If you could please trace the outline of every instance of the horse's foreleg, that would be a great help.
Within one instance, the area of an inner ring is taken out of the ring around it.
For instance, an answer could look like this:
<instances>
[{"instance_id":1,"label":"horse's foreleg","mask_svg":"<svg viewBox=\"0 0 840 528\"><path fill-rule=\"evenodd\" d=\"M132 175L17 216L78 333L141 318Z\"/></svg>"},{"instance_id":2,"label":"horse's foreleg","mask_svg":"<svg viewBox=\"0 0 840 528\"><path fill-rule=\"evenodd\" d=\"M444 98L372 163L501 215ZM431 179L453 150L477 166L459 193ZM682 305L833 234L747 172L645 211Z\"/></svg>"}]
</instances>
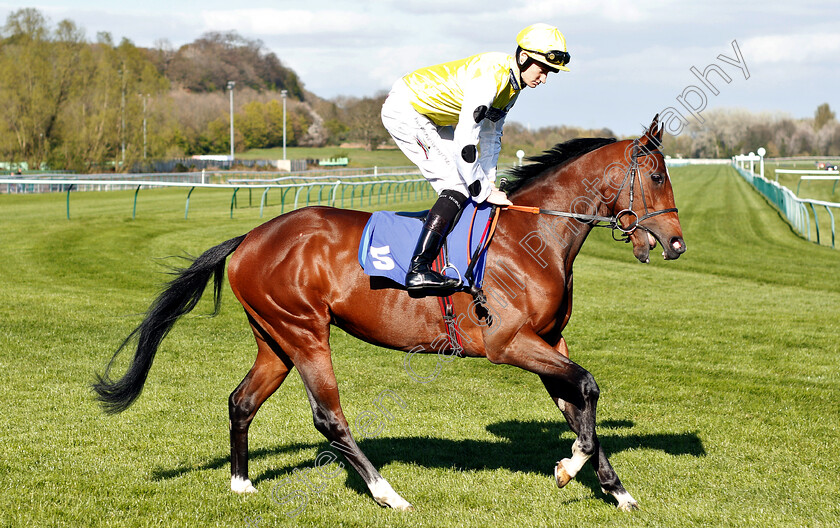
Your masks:
<instances>
[{"instance_id":1,"label":"horse's foreleg","mask_svg":"<svg viewBox=\"0 0 840 528\"><path fill-rule=\"evenodd\" d=\"M364 480L376 502L382 506L402 510L413 510L412 505L395 492L391 485L385 480L356 444L340 404L338 389L328 348L310 355L305 361L297 361L297 366L303 380L312 409L315 428L330 442L331 446L341 451L345 458Z\"/></svg>"},{"instance_id":2,"label":"horse's foreleg","mask_svg":"<svg viewBox=\"0 0 840 528\"><path fill-rule=\"evenodd\" d=\"M257 491L251 483L248 476L248 430L251 422L262 404L283 382L293 366L288 357L276 346L272 348L261 335L259 328L251 321L258 347L257 359L247 375L229 397L230 436L231 456L231 490L237 493L253 493Z\"/></svg>"},{"instance_id":3,"label":"horse's foreleg","mask_svg":"<svg viewBox=\"0 0 840 528\"><path fill-rule=\"evenodd\" d=\"M611 465L599 441L596 452L588 459L595 469L603 492L612 495L617 501L619 510L630 511L638 509L638 503L626 490ZM557 395L561 392L554 378L540 376L549 393L563 414L573 432L577 435L581 427L582 418L579 409L575 406L567 403ZM555 475L558 486L562 487L571 480L574 475L569 475L564 469L573 465L569 459L559 462L555 470ZM573 444L573 453L576 448Z\"/></svg>"},{"instance_id":4,"label":"horse's foreleg","mask_svg":"<svg viewBox=\"0 0 840 528\"><path fill-rule=\"evenodd\" d=\"M603 492L612 495L618 502L618 508L625 511L638 509L638 504L626 490L611 465L599 442L597 451L589 460L595 469ZM561 391L559 387L555 386L554 378L540 376L550 395L566 419L573 432L577 435L580 428L580 417L578 408L572 405L568 405L559 395ZM563 474L559 469L563 467L559 462L555 470L555 476L559 487L563 487L570 479L567 472ZM565 340L562 336L554 348L565 357L569 358L569 350Z\"/></svg>"},{"instance_id":5,"label":"horse's foreleg","mask_svg":"<svg viewBox=\"0 0 840 528\"><path fill-rule=\"evenodd\" d=\"M488 358L495 363L502 363L516 366L537 374L544 380L549 380L552 388L551 395L560 406L576 408L575 418L577 438L572 447L572 457L564 459L557 464L555 471L556 482L562 487L572 479L592 456L599 452L600 446L595 429L595 421L597 401L599 397L599 389L592 375L567 357L568 353L559 353L538 336L531 332L523 329L511 339L508 345L488 350Z\"/></svg>"}]
</instances>

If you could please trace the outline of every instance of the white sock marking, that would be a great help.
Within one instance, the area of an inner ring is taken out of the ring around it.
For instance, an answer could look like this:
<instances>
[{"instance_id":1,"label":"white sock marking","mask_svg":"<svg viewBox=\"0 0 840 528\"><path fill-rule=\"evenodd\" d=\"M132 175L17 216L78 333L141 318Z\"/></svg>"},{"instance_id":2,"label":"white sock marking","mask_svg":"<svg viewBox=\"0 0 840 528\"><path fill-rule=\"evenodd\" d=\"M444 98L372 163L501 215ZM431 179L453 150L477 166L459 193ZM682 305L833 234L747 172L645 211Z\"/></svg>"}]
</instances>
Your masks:
<instances>
[{"instance_id":1,"label":"white sock marking","mask_svg":"<svg viewBox=\"0 0 840 528\"><path fill-rule=\"evenodd\" d=\"M375 480L372 484L369 484L369 489L373 497L379 505L390 507L397 510L407 510L412 509L411 504L397 494L390 484L384 479L380 478Z\"/></svg>"},{"instance_id":2,"label":"white sock marking","mask_svg":"<svg viewBox=\"0 0 840 528\"><path fill-rule=\"evenodd\" d=\"M247 493L256 493L257 491L249 479L243 479L240 477L231 477L231 489L233 492L242 494Z\"/></svg>"},{"instance_id":3,"label":"white sock marking","mask_svg":"<svg viewBox=\"0 0 840 528\"><path fill-rule=\"evenodd\" d=\"M630 511L638 508L638 504L634 498L628 493L624 491L625 492L611 493L618 502L617 509L624 511Z\"/></svg>"},{"instance_id":4,"label":"white sock marking","mask_svg":"<svg viewBox=\"0 0 840 528\"><path fill-rule=\"evenodd\" d=\"M572 447L572 451L573 455L571 459L568 458L561 460L561 463L568 474L573 479L591 456L587 455L580 449L578 440L575 440Z\"/></svg>"}]
</instances>

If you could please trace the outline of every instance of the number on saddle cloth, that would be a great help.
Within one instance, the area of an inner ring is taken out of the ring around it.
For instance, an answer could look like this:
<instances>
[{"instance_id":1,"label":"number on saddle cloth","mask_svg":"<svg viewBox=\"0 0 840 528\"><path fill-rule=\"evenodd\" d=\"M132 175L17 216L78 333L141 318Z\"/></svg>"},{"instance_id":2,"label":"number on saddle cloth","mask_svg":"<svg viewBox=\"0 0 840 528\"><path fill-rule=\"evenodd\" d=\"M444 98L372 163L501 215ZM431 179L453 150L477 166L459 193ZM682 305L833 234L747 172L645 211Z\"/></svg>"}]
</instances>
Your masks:
<instances>
[{"instance_id":1,"label":"number on saddle cloth","mask_svg":"<svg viewBox=\"0 0 840 528\"><path fill-rule=\"evenodd\" d=\"M395 287L402 288L412 255L426 215L429 211L424 211L412 213L383 211L374 212L364 229L357 258L365 273L370 276L386 277L397 283ZM447 237L448 255L449 263L457 269L447 268L444 272L446 276L457 278L462 277L469 265L470 258L480 243L492 209L492 205L485 203L478 205L470 199L464 206L460 215L456 220ZM480 286L482 280L486 255L482 252L473 271L473 279L470 284Z\"/></svg>"}]
</instances>

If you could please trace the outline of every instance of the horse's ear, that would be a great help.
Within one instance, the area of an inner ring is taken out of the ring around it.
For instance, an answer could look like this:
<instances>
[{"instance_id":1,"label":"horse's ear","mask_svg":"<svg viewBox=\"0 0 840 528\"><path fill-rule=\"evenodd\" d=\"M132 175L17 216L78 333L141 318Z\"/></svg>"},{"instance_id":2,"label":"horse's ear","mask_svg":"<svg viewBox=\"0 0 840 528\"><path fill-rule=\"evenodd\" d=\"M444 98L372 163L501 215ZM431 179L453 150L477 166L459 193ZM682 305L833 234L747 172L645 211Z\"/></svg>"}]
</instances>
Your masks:
<instances>
[{"instance_id":1,"label":"horse's ear","mask_svg":"<svg viewBox=\"0 0 840 528\"><path fill-rule=\"evenodd\" d=\"M659 121L659 114L656 114L653 119L651 124L641 139L642 143L647 145L653 149L658 148L661 143L662 135L662 127Z\"/></svg>"}]
</instances>

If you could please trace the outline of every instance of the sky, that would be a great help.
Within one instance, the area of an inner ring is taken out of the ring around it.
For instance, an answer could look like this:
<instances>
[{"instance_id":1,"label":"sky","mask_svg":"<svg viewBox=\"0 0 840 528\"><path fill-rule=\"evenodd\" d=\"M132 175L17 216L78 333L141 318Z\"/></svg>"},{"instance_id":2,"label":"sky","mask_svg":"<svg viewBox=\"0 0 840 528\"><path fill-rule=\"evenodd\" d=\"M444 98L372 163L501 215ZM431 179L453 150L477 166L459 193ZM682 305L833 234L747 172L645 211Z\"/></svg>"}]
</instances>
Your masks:
<instances>
[{"instance_id":1,"label":"sky","mask_svg":"<svg viewBox=\"0 0 840 528\"><path fill-rule=\"evenodd\" d=\"M795 2L770 0L484 0L476 1L436 0L254 0L241 4L211 0L145 0L139 3L96 0L39 0L33 4L0 3L2 20L19 8L36 7L53 26L65 18L75 22L92 42L100 31L110 32L116 43L125 37L138 46L153 47L164 38L176 49L209 31L235 31L246 38L259 40L299 76L308 90L325 99L342 95L364 97L388 90L396 79L414 69L487 51L515 52L515 35L528 24L543 22L557 26L567 39L571 71L549 75L547 85L523 91L508 118L531 128L566 125L593 128L607 127L618 135L638 135L655 114L671 108L672 134L678 135L680 122L705 121L704 114L714 109L736 108L800 118L813 117L816 106L827 102L835 112L840 106L840 2L833 0Z\"/></svg>"}]
</instances>

